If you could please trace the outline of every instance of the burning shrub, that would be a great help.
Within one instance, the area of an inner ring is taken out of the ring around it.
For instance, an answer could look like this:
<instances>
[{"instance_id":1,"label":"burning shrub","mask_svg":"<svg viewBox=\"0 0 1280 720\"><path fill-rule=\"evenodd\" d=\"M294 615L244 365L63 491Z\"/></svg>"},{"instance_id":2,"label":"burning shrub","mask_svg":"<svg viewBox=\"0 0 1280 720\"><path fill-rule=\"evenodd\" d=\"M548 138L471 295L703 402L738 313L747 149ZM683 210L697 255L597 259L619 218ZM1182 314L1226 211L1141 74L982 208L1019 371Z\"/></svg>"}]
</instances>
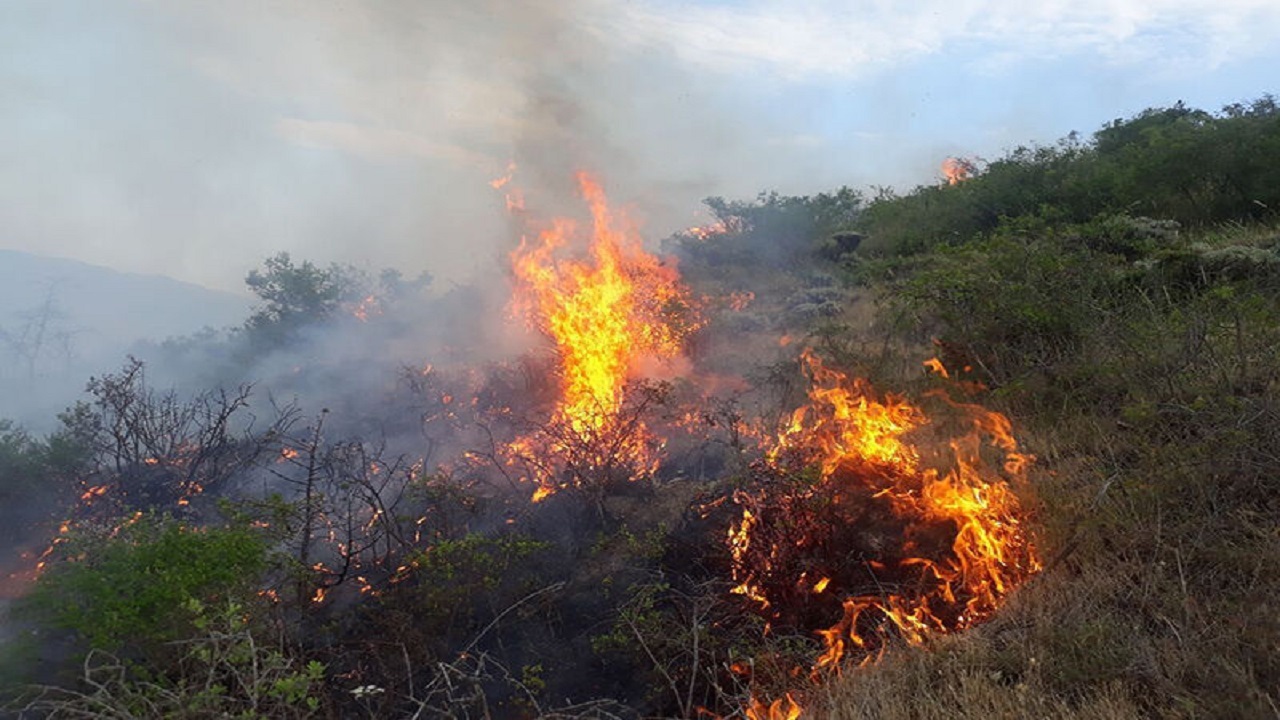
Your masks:
<instances>
[{"instance_id":1,"label":"burning shrub","mask_svg":"<svg viewBox=\"0 0 1280 720\"><path fill-rule=\"evenodd\" d=\"M650 431L646 423L653 411L666 402L672 388L666 383L632 383L623 390L621 404L610 413L608 421L583 425L557 418L539 425L510 445L508 463L519 468L525 477L537 479L539 486L532 499L536 502L557 491L568 489L583 493L602 513L605 494L620 484L651 476L657 469L663 442Z\"/></svg>"},{"instance_id":2,"label":"burning shrub","mask_svg":"<svg viewBox=\"0 0 1280 720\"><path fill-rule=\"evenodd\" d=\"M666 393L662 386L628 386L630 382L682 356L684 340L702 321L674 266L644 251L633 226L609 208L600 185L583 173L577 179L594 218L588 261L555 257L575 235L574 223L560 218L539 233L536 244L526 237L512 257L517 283L514 307L528 318L532 326L555 343L560 396L549 420L512 445L512 454L529 472L524 476L538 484L535 501L566 487L587 487L596 495L621 474L632 480L652 473L658 461L656 450L660 444L645 426L644 411Z\"/></svg>"},{"instance_id":3,"label":"burning shrub","mask_svg":"<svg viewBox=\"0 0 1280 720\"><path fill-rule=\"evenodd\" d=\"M877 400L869 386L823 366L812 354L804 356L811 377L810 404L797 410L763 463L756 465L756 484L733 495L742 512L728 536L736 592L748 598L756 610L780 628L816 629L827 647L816 667L837 666L848 652L867 659L895 637L917 645L930 634L964 629L990 616L1008 593L1040 567L1035 551L1021 526L1021 508L1006 479L1022 475L1028 459L1019 453L1005 417L974 406L950 403L970 426L966 434L946 441L950 456L925 465L924 448L908 436L930 422L923 411L897 396ZM983 461L981 444L986 438L1005 456L1001 471Z\"/></svg>"}]
</instances>

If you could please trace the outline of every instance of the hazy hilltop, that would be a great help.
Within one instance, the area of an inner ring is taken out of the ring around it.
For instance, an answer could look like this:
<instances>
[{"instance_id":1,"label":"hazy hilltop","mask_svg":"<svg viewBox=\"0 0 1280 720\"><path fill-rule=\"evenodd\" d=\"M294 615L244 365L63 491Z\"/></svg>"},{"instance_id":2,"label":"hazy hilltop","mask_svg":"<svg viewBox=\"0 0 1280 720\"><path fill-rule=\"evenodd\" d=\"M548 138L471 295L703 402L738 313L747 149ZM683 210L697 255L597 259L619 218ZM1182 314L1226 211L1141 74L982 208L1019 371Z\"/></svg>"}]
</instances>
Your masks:
<instances>
[{"instance_id":1,"label":"hazy hilltop","mask_svg":"<svg viewBox=\"0 0 1280 720\"><path fill-rule=\"evenodd\" d=\"M51 419L51 413L79 394L85 376L116 366L133 343L194 333L205 326L220 327L241 323L248 312L251 299L160 276L126 273L81 262L0 249L0 369L0 416L37 422Z\"/></svg>"},{"instance_id":2,"label":"hazy hilltop","mask_svg":"<svg viewBox=\"0 0 1280 720\"><path fill-rule=\"evenodd\" d=\"M578 177L594 221L576 234L560 221L512 254L510 274L435 293L430 280L272 255L245 280L258 302L238 330L138 348L137 358L64 382L85 401L47 435L0 420L0 596L18 604L0 638L0 717L190 716L299 718L456 717L872 719L1273 717L1280 699L1280 255L1280 102L1270 95L1210 112L1176 103L990 160L953 158L948 181L869 196L849 186L803 198L767 191L750 200L707 198L714 222L663 239L665 259L643 252L588 175ZM28 354L0 395L29 393L21 374L54 371ZM138 309L119 321L136 336L150 329Z\"/></svg>"}]
</instances>

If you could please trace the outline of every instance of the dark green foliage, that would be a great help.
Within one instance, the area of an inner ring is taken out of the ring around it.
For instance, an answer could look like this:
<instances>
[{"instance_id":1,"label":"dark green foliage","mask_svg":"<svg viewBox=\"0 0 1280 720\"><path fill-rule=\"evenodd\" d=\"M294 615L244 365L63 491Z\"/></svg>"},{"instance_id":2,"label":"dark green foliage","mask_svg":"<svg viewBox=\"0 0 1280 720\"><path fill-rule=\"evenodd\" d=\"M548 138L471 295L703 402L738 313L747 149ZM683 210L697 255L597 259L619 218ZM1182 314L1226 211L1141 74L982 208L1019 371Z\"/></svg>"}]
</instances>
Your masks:
<instances>
[{"instance_id":1,"label":"dark green foliage","mask_svg":"<svg viewBox=\"0 0 1280 720\"><path fill-rule=\"evenodd\" d=\"M261 343L272 345L288 340L301 328L330 318L338 312L344 302L356 299L364 283L354 268L333 264L326 268L321 268L308 261L296 265L286 251L265 259L263 270L252 270L245 279L248 287L263 303L246 322L245 326L249 333Z\"/></svg>"},{"instance_id":2,"label":"dark green foliage","mask_svg":"<svg viewBox=\"0 0 1280 720\"><path fill-rule=\"evenodd\" d=\"M108 653L93 651L84 662L82 682L90 691L55 687L39 693L21 709L44 717L159 717L189 720L236 718L241 720L300 719L316 716L325 704L322 693L325 665L316 661L300 663L253 632L244 606L232 602L212 608L192 599L182 608L191 615L194 637L184 641L169 664L159 668L125 662Z\"/></svg>"},{"instance_id":3,"label":"dark green foliage","mask_svg":"<svg viewBox=\"0 0 1280 720\"><path fill-rule=\"evenodd\" d=\"M405 643L416 662L428 663L449 655L450 650L476 640L481 627L532 591L539 589L539 554L548 549L547 543L516 535L486 536L475 532L456 539L443 540L406 557L404 577L377 603L376 624L381 631Z\"/></svg>"},{"instance_id":4,"label":"dark green foliage","mask_svg":"<svg viewBox=\"0 0 1280 720\"><path fill-rule=\"evenodd\" d=\"M150 645L186 637L191 629L190 602L226 601L251 592L267 564L266 544L257 534L242 528L190 528L168 519L145 516L132 523L126 522L117 532L107 531L99 535L86 534L63 546L68 559L54 564L41 579L32 597L31 607L56 624L77 631L93 648L116 649L125 646Z\"/></svg>"},{"instance_id":5,"label":"dark green foliage","mask_svg":"<svg viewBox=\"0 0 1280 720\"><path fill-rule=\"evenodd\" d=\"M22 428L7 420L0 420L0 541L17 544L36 526L49 523L59 502L65 500L73 487L76 473L86 465L88 454L82 439L65 430L41 439L32 436Z\"/></svg>"},{"instance_id":6,"label":"dark green foliage","mask_svg":"<svg viewBox=\"0 0 1280 720\"><path fill-rule=\"evenodd\" d=\"M0 420L0 502L7 504L14 502L36 489L46 468L49 450L47 445L31 437L26 431L7 420Z\"/></svg>"},{"instance_id":7,"label":"dark green foliage","mask_svg":"<svg viewBox=\"0 0 1280 720\"><path fill-rule=\"evenodd\" d=\"M839 243L829 246L822 243L837 233L848 233L857 227L863 205L862 194L846 186L830 194L822 193L812 196L783 196L776 192L762 193L753 201L728 201L721 197L708 197L704 202L716 218L718 226L703 234L677 234L669 242L685 261L703 269L728 266L793 264L798 261L808 261L818 252L839 252ZM846 246L850 243L846 234L844 242Z\"/></svg>"},{"instance_id":8,"label":"dark green foliage","mask_svg":"<svg viewBox=\"0 0 1280 720\"><path fill-rule=\"evenodd\" d=\"M967 242L981 234L993 231L1008 218L1040 217L1055 223L1087 223L1101 215L1132 214L1175 221L1190 228L1228 221L1273 219L1280 203L1280 109L1272 97L1266 96L1250 104L1229 106L1216 115L1178 105L1145 111L1132 118L1108 123L1085 144L1074 133L1054 146L1020 147L987 166L979 175L953 186L922 186L903 196L883 193L865 209L862 225L869 232L868 250L880 253L910 254L941 245Z\"/></svg>"},{"instance_id":9,"label":"dark green foliage","mask_svg":"<svg viewBox=\"0 0 1280 720\"><path fill-rule=\"evenodd\" d=\"M935 253L917 269L910 278L894 286L893 302L906 320L940 339L953 366L976 366L990 381L1003 382L1030 369L1047 367L1076 351L1093 326L1113 287L1114 270L1105 259L1080 247L1071 247L1052 240L1000 237L963 247Z\"/></svg>"},{"instance_id":10,"label":"dark green foliage","mask_svg":"<svg viewBox=\"0 0 1280 720\"><path fill-rule=\"evenodd\" d=\"M413 567L417 586L414 592L414 602L422 622L443 631L456 627L457 622L471 617L479 608L473 603L476 598L489 597L492 610L502 610L500 596L509 601L517 600L511 594L527 588L528 575L521 567L538 552L547 548L547 543L520 536L487 537L479 534L470 534L455 540L444 540L421 552L412 554L406 562Z\"/></svg>"}]
</instances>

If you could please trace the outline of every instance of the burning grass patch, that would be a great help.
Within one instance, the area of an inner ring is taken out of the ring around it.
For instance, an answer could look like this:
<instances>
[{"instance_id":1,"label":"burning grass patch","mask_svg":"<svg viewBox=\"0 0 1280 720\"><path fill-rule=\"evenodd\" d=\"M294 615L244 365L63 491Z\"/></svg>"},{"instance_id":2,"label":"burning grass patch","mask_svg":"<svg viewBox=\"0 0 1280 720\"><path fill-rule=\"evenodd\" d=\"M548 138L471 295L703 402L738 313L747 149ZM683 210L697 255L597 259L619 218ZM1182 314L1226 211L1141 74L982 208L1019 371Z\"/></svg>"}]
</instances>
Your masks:
<instances>
[{"instance_id":1,"label":"burning grass patch","mask_svg":"<svg viewBox=\"0 0 1280 720\"><path fill-rule=\"evenodd\" d=\"M991 616L1010 592L1040 568L1038 556L1022 522L1023 510L1010 484L1022 478L1029 458L1019 453L1005 417L968 404L944 402L967 428L961 435L923 445L918 430L931 422L923 411L899 397L877 398L867 384L850 379L806 354L811 384L809 404L797 410L763 463L756 464L754 482L733 494L742 514L727 533L736 593L748 599L750 607L780 629L818 633L825 647L813 669L835 668L848 659L870 662L894 639L919 646L931 635L965 629Z\"/></svg>"}]
</instances>

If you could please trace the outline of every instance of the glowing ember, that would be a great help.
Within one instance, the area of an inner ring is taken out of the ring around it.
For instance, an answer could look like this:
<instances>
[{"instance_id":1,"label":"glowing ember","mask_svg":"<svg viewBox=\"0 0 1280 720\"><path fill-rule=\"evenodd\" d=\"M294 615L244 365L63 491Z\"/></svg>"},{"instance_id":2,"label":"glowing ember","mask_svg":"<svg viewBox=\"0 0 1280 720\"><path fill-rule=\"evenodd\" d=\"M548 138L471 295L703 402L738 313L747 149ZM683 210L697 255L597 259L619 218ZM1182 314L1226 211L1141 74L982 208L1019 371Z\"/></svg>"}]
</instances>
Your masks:
<instances>
[{"instance_id":1,"label":"glowing ember","mask_svg":"<svg viewBox=\"0 0 1280 720\"><path fill-rule=\"evenodd\" d=\"M977 168L973 161L966 159L954 157L948 157L943 162L941 166L941 170L949 186L950 185L955 185L972 177L976 173Z\"/></svg>"},{"instance_id":2,"label":"glowing ember","mask_svg":"<svg viewBox=\"0 0 1280 720\"><path fill-rule=\"evenodd\" d=\"M378 298L374 295L370 294L364 298L352 308L351 313L355 318L362 322L368 322L371 317L377 316L382 314L382 308Z\"/></svg>"},{"instance_id":3,"label":"glowing ember","mask_svg":"<svg viewBox=\"0 0 1280 720\"><path fill-rule=\"evenodd\" d=\"M764 484L755 491L741 491L733 498L742 508L741 519L730 528L728 541L737 593L752 599L772 623L816 629L825 647L814 668L837 667L851 651L864 662L873 660L892 636L912 644L922 644L929 635L964 629L991 616L1010 592L1041 567L1020 522L1021 508L1007 481L1023 476L1031 458L1019 452L1007 417L976 406L942 399L963 418L968 429L962 436L931 444L915 441L930 418L899 396L876 397L866 381L848 378L806 353L803 358L811 379L810 402L792 415L767 455ZM998 465L983 463L983 449L1004 456Z\"/></svg>"},{"instance_id":4,"label":"glowing ember","mask_svg":"<svg viewBox=\"0 0 1280 720\"><path fill-rule=\"evenodd\" d=\"M931 358L924 361L923 365L932 372L940 376L945 379L951 377L942 362L937 358Z\"/></svg>"},{"instance_id":5,"label":"glowing ember","mask_svg":"<svg viewBox=\"0 0 1280 720\"><path fill-rule=\"evenodd\" d=\"M745 710L746 720L796 720L801 717L802 708L788 692L783 699L778 699L767 705L761 701L753 697Z\"/></svg>"},{"instance_id":6,"label":"glowing ember","mask_svg":"<svg viewBox=\"0 0 1280 720\"><path fill-rule=\"evenodd\" d=\"M91 502L94 498L103 496L108 490L108 486L104 484L90 487L84 492L80 496L81 501L86 503Z\"/></svg>"},{"instance_id":7,"label":"glowing ember","mask_svg":"<svg viewBox=\"0 0 1280 720\"><path fill-rule=\"evenodd\" d=\"M755 293L750 291L731 292L728 299L730 308L736 312L743 312L755 299Z\"/></svg>"},{"instance_id":8,"label":"glowing ember","mask_svg":"<svg viewBox=\"0 0 1280 720\"><path fill-rule=\"evenodd\" d=\"M593 221L587 259L558 257L576 238L576 225L568 219L557 219L533 241L526 237L512 257L517 284L513 306L556 345L560 397L544 438L526 437L512 447L520 456L549 459L531 474L540 486L533 499L540 500L566 484L560 470L571 463L580 473L621 468L634 478L653 471L657 461L656 442L640 419L627 414L627 384L656 363L668 362L681 356L684 339L699 321L675 267L644 251L633 227L609 208L603 191L593 179L581 172L578 177L581 192L589 204Z\"/></svg>"},{"instance_id":9,"label":"glowing ember","mask_svg":"<svg viewBox=\"0 0 1280 720\"><path fill-rule=\"evenodd\" d=\"M716 222L703 226L695 226L687 228L683 232L700 240L705 240L711 237L727 233L728 229L721 221Z\"/></svg>"},{"instance_id":10,"label":"glowing ember","mask_svg":"<svg viewBox=\"0 0 1280 720\"><path fill-rule=\"evenodd\" d=\"M513 161L508 164L505 175L494 179L489 182L490 187L496 190L506 189L505 196L506 205L508 212L516 212L524 209L524 203L523 192L518 188L511 186L518 165Z\"/></svg>"},{"instance_id":11,"label":"glowing ember","mask_svg":"<svg viewBox=\"0 0 1280 720\"><path fill-rule=\"evenodd\" d=\"M499 177L494 179L489 182L490 186L495 189L501 189L509 184L512 180L517 167L516 163L513 161L508 163L505 174Z\"/></svg>"}]
</instances>

